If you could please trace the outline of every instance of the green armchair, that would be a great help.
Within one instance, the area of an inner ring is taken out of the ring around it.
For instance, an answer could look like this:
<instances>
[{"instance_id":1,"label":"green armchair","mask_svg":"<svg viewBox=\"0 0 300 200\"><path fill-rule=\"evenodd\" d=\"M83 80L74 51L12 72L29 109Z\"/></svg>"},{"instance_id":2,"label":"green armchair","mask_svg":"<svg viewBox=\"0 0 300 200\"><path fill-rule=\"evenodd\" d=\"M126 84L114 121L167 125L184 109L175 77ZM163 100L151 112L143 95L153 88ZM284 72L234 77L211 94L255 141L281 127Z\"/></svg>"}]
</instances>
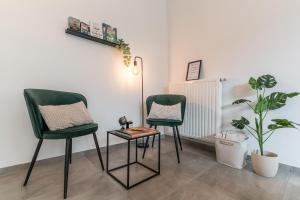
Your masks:
<instances>
[{"instance_id":1,"label":"green armchair","mask_svg":"<svg viewBox=\"0 0 300 200\"><path fill-rule=\"evenodd\" d=\"M35 89L24 89L24 95L25 99L31 122L35 136L39 141L37 146L29 168L23 185L26 186L33 168L41 146L44 139L66 139L65 157L64 180L64 198L67 198L68 181L68 177L69 165L72 161L72 138L92 134L94 139L99 159L101 164L102 170L104 170L104 167L101 154L99 147L97 138L95 133L98 129L98 124L94 123L73 127L61 130L51 131L49 130L42 117L39 110L38 105L62 105L75 103L83 101L87 107L87 100L83 95L75 93L66 92L49 90Z\"/></svg>"},{"instance_id":2,"label":"green armchair","mask_svg":"<svg viewBox=\"0 0 300 200\"><path fill-rule=\"evenodd\" d=\"M150 126L151 127L155 126L155 130L158 126L165 126L172 127L173 131L173 133L177 158L178 163L180 163L180 160L178 148L178 142L180 146L181 151L182 149L182 145L178 128L178 126L182 125L184 119L186 104L186 97L182 95L166 94L162 95L159 95L149 96L146 101L147 111L148 116L153 102L156 102L157 104L166 105L174 105L180 103L181 103L181 120L160 119L147 119L146 121ZM146 144L144 147L143 158L144 158L148 144L149 140L149 136L146 139ZM152 142L152 148L155 140L155 136L154 135Z\"/></svg>"}]
</instances>

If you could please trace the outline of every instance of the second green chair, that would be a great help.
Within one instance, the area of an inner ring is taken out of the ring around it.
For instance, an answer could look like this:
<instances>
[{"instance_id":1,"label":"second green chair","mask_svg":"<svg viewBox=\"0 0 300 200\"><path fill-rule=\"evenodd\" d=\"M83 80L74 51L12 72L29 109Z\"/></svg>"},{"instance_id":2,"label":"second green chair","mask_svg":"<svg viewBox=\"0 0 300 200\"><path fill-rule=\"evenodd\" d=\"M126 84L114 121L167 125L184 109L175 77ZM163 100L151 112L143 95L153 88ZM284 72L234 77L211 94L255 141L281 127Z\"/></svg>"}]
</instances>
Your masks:
<instances>
[{"instance_id":1,"label":"second green chair","mask_svg":"<svg viewBox=\"0 0 300 200\"><path fill-rule=\"evenodd\" d=\"M186 97L182 95L168 94L163 94L161 95L157 95L149 96L146 101L147 110L147 114L149 115L152 104L154 102L161 105L169 105L167 106L174 105L180 103L181 103L181 120L163 119L147 119L146 121L150 126L151 127L155 126L155 130L158 126L163 126L172 127L173 131L174 140L178 163L180 163L180 160L178 148L178 142L181 150L182 150L182 145L179 132L178 126L182 125L184 120L185 111L186 105ZM149 137L147 137L146 142L146 144L144 148L143 157L144 158L148 144L149 140ZM152 146L153 148L155 137L153 137Z\"/></svg>"}]
</instances>

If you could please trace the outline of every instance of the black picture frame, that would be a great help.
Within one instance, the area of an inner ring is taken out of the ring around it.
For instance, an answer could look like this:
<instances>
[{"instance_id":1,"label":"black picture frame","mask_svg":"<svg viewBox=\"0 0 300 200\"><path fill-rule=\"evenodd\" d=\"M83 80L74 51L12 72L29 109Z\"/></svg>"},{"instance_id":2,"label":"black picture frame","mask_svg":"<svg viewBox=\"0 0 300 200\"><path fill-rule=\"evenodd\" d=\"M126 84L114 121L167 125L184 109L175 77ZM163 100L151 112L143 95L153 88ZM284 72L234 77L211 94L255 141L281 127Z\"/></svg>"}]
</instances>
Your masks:
<instances>
[{"instance_id":1,"label":"black picture frame","mask_svg":"<svg viewBox=\"0 0 300 200\"><path fill-rule=\"evenodd\" d=\"M198 60L190 62L188 64L186 77L186 81L199 80L200 78L200 73L202 64L202 60Z\"/></svg>"}]
</instances>

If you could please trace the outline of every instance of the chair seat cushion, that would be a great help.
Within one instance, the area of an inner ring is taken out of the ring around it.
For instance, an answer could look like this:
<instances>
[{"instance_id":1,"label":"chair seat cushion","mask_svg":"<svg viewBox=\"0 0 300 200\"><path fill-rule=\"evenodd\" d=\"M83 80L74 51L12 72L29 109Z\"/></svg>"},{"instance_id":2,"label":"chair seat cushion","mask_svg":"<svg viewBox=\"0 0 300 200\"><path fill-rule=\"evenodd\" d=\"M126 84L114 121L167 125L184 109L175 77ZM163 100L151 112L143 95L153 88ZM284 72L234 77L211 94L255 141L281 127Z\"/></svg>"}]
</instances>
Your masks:
<instances>
[{"instance_id":1,"label":"chair seat cushion","mask_svg":"<svg viewBox=\"0 0 300 200\"><path fill-rule=\"evenodd\" d=\"M89 124L83 125L64 129L52 131L44 131L43 134L43 138L46 139L59 139L72 138L81 136L94 133L96 132L98 128L98 124L94 123Z\"/></svg>"},{"instance_id":2,"label":"chair seat cushion","mask_svg":"<svg viewBox=\"0 0 300 200\"><path fill-rule=\"evenodd\" d=\"M182 125L182 121L181 120L165 119L155 119L149 118L146 120L149 125L165 126L177 126Z\"/></svg>"}]
</instances>

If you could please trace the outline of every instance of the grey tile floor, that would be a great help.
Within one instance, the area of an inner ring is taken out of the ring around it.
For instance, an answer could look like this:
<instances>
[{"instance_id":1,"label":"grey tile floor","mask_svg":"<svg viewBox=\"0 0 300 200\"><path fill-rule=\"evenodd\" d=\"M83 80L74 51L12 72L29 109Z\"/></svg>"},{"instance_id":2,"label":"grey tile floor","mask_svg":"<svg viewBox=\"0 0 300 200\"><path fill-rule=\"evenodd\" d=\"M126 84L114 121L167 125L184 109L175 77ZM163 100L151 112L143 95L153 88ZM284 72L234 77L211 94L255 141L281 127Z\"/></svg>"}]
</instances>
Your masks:
<instances>
[{"instance_id":1,"label":"grey tile floor","mask_svg":"<svg viewBox=\"0 0 300 200\"><path fill-rule=\"evenodd\" d=\"M181 158L181 164L177 164L173 138L167 136L162 142L161 167L161 175L154 178L128 191L121 186L114 180L104 172L102 172L96 151L90 151L73 155L73 161L70 167L68 198L70 200L91 200L95 199L108 200L121 200L125 199L136 200L203 200L300 200L300 169L287 166L281 165L277 176L271 179L258 176L252 172L250 163L244 170L237 170L218 164L215 160L214 152L210 152L202 149L199 145L186 141L183 142L183 150L180 154ZM54 200L63 198L63 180L64 158L61 157L37 162L30 179L27 187L22 187L22 183L24 179L28 165L24 165L16 167L0 170L0 199L7 200ZM125 163L126 159L126 145L113 146L110 160L111 167ZM131 166L132 183L150 174L149 172L138 166ZM157 148L151 149L147 152L144 162L152 167L156 167ZM122 169L114 173L125 181L126 171ZM105 162L106 159L105 150L103 149L102 154ZM143 151L139 150L139 160ZM134 154L134 150L132 150L132 159Z\"/></svg>"}]
</instances>

